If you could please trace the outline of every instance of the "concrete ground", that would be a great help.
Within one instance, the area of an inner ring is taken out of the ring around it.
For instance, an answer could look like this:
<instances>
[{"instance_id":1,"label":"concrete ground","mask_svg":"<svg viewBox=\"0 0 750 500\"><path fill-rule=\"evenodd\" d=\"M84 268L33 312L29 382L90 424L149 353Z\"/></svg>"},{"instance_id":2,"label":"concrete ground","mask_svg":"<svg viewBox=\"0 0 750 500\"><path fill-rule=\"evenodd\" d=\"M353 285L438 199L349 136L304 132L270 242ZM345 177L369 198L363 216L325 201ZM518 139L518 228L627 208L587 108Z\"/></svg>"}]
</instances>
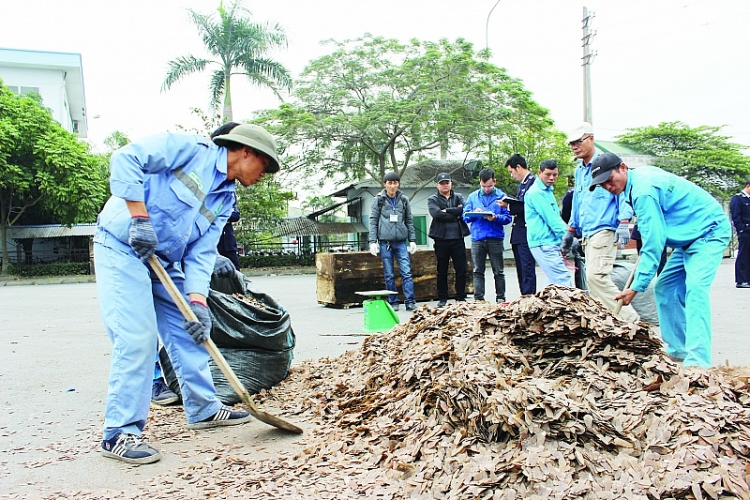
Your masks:
<instances>
[{"instance_id":1,"label":"concrete ground","mask_svg":"<svg viewBox=\"0 0 750 500\"><path fill-rule=\"evenodd\" d=\"M216 447L223 449L234 447L261 456L280 448L304 444L305 436L288 435L255 421L236 428L187 433L152 443L160 449L164 458L156 464L138 467L103 458L97 453L106 391L110 346L101 322L95 283L85 280L81 283L37 285L6 281L0 284L21 286L0 286L0 498L24 498L57 497L56 492L86 490L138 491L144 489L154 478L213 458ZM337 309L317 305L314 274L252 276L258 288L274 296L290 311L297 340L295 360L337 356L347 350L359 348L362 341L363 312L361 308ZM735 289L733 275L734 259L725 259L720 266L712 292L713 340L713 363L750 366L750 344L747 340L747 320L750 303L750 289ZM508 301L519 296L514 268L506 269ZM404 323L411 314L401 309L398 316ZM543 283L543 273L539 272L540 287ZM488 285L493 279L487 271ZM37 284L50 281L34 280Z\"/></svg>"}]
</instances>

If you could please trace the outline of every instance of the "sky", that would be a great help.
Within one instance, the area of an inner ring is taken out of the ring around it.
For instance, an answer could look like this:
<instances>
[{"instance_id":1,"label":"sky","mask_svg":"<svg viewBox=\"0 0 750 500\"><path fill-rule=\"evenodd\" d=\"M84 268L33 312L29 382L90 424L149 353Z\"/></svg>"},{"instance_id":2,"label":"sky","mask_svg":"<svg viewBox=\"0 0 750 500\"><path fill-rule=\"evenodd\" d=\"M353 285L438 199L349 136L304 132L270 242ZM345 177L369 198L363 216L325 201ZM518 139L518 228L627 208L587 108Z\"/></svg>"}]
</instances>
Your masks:
<instances>
[{"instance_id":1,"label":"sky","mask_svg":"<svg viewBox=\"0 0 750 500\"><path fill-rule=\"evenodd\" d=\"M538 103L547 108L559 129L567 133L583 120L582 19L584 6L595 14L590 27L596 32L591 48L597 53L591 68L594 129L598 140L609 140L631 128L678 120L693 126L726 126L722 132L741 144L750 145L750 0L376 0L244 0L255 21L281 24L288 36L288 47L271 55L297 76L310 61L332 51L320 41L354 39L366 33L405 41L465 38L479 50L487 46L493 51L491 61L523 81ZM97 146L116 129L133 139L154 133L177 130L177 126L200 127L201 123L189 110L208 107L208 74L193 74L163 93L160 88L170 60L183 55L207 56L195 27L188 21L188 8L204 14L215 12L219 0L47 0L1 1L0 47L81 53L82 57L90 142ZM280 104L272 92L248 85L235 76L232 83L235 120L249 119L254 111Z\"/></svg>"}]
</instances>

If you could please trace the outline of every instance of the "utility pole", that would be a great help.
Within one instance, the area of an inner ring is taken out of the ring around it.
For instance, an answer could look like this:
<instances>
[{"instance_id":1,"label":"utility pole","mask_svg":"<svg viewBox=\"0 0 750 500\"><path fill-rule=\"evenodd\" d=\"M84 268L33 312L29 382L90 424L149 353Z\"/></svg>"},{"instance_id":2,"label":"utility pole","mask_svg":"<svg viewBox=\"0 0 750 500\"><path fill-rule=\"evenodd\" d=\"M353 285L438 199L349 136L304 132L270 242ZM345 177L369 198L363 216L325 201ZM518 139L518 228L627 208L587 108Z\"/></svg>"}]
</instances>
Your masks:
<instances>
[{"instance_id":1,"label":"utility pole","mask_svg":"<svg viewBox=\"0 0 750 500\"><path fill-rule=\"evenodd\" d=\"M582 60L584 83L584 121L593 124L592 109L591 86L591 72L590 68L597 51L592 52L590 49L592 38L596 35L596 31L591 31L590 26L595 13L593 12L589 15L587 7L583 6L583 36L582 40L583 44L583 55Z\"/></svg>"}]
</instances>

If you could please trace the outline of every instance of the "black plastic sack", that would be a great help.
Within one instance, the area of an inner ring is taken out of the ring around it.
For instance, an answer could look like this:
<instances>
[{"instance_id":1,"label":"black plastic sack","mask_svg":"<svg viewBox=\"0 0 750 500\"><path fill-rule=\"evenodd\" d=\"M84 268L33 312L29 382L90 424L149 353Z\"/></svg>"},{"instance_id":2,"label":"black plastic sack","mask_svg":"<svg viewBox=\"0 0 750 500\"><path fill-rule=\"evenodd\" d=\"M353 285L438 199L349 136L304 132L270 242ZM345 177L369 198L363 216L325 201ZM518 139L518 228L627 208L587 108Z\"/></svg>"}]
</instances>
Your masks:
<instances>
[{"instance_id":1,"label":"black plastic sack","mask_svg":"<svg viewBox=\"0 0 750 500\"><path fill-rule=\"evenodd\" d=\"M280 304L267 294L252 289L249 281L242 273L236 273L233 277L225 278L213 277L208 302L209 309L213 325L211 337L230 366L247 391L252 395L264 389L269 389L286 378L292 361L295 338L289 314ZM236 404L240 399L212 359L209 364L219 400L226 404ZM180 395L179 385L165 349L160 349L160 361L165 378L171 390ZM235 293L242 294L235 298Z\"/></svg>"},{"instance_id":2,"label":"black plastic sack","mask_svg":"<svg viewBox=\"0 0 750 500\"><path fill-rule=\"evenodd\" d=\"M639 315L641 320L652 324L658 327L659 323L653 289L653 281L644 292L637 293L631 304ZM633 264L628 264L615 262L611 276L612 280L619 289L623 290L633 268Z\"/></svg>"}]
</instances>

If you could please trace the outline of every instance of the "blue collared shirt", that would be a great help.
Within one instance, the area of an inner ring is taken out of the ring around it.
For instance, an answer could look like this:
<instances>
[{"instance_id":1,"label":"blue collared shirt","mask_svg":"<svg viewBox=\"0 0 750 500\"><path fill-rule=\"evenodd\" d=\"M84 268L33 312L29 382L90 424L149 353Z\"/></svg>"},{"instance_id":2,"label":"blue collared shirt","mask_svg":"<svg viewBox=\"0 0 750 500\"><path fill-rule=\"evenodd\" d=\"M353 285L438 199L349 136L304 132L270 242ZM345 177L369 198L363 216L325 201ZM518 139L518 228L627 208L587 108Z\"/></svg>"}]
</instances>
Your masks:
<instances>
[{"instance_id":1,"label":"blue collared shirt","mask_svg":"<svg viewBox=\"0 0 750 500\"><path fill-rule=\"evenodd\" d=\"M557 203L552 188L545 185L538 177L526 193L524 199L527 230L527 240L530 248L548 245L559 246L567 229L565 224L560 215Z\"/></svg>"},{"instance_id":2,"label":"blue collared shirt","mask_svg":"<svg viewBox=\"0 0 750 500\"><path fill-rule=\"evenodd\" d=\"M640 292L644 291L655 276L664 247L681 248L688 246L702 236L723 220L728 220L726 213L720 204L707 192L685 179L653 166L643 166L628 171L628 179L623 193L632 204L636 214L643 245L641 249L639 263L630 289Z\"/></svg>"},{"instance_id":3,"label":"blue collared shirt","mask_svg":"<svg viewBox=\"0 0 750 500\"><path fill-rule=\"evenodd\" d=\"M569 226L574 229L581 230L583 237L587 238L603 230L616 230L622 220L631 220L633 211L622 193L616 197L598 185L593 192L588 190L592 180L591 171L591 162L584 165L582 161L573 173L575 181L571 215ZM601 153L596 150L591 161Z\"/></svg>"},{"instance_id":4,"label":"blue collared shirt","mask_svg":"<svg viewBox=\"0 0 750 500\"><path fill-rule=\"evenodd\" d=\"M216 247L223 228L232 211L234 196L234 181L227 181L227 153L225 148L219 147L207 138L195 135L167 133L144 138L129 144L114 153L110 161L110 186L112 194L98 218L97 226L124 243L128 243L131 218L124 200L144 201L159 242L156 251L157 255L166 262L182 262L185 275L185 292L208 295L209 284L217 253Z\"/></svg>"}]
</instances>

